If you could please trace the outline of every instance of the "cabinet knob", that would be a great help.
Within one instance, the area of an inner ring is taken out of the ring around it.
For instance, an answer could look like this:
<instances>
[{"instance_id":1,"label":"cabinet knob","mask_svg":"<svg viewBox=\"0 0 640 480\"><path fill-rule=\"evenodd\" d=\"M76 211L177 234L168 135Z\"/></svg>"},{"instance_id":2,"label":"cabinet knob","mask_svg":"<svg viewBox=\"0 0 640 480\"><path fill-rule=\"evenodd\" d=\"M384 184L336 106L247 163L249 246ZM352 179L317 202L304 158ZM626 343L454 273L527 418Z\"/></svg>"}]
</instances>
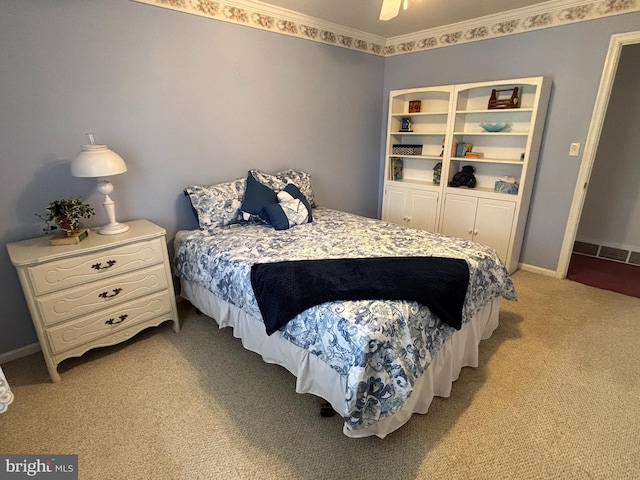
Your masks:
<instances>
[{"instance_id":1,"label":"cabinet knob","mask_svg":"<svg viewBox=\"0 0 640 480\"><path fill-rule=\"evenodd\" d=\"M468 232L468 234L472 235L473 234L473 230L471 229L469 229Z\"/></svg>"},{"instance_id":2,"label":"cabinet knob","mask_svg":"<svg viewBox=\"0 0 640 480\"><path fill-rule=\"evenodd\" d=\"M476 235L478 235L478 231L476 229L474 232L474 235L478 236Z\"/></svg>"}]
</instances>

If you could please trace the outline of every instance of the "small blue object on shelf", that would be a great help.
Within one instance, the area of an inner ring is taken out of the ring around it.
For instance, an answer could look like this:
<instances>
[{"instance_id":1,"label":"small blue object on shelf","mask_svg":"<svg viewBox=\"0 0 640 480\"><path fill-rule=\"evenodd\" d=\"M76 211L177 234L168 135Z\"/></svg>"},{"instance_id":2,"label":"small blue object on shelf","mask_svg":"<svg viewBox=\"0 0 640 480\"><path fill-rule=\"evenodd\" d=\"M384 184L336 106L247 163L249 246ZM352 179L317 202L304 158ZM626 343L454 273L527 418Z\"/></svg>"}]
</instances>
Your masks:
<instances>
[{"instance_id":1,"label":"small blue object on shelf","mask_svg":"<svg viewBox=\"0 0 640 480\"><path fill-rule=\"evenodd\" d=\"M496 132L500 132L508 128L510 124L508 123L500 122L498 123L480 123L480 127L484 129L485 131L494 133Z\"/></svg>"},{"instance_id":2,"label":"small blue object on shelf","mask_svg":"<svg viewBox=\"0 0 640 480\"><path fill-rule=\"evenodd\" d=\"M511 182L499 180L495 182L494 191L501 193L512 194L518 194L518 184L514 182Z\"/></svg>"}]
</instances>

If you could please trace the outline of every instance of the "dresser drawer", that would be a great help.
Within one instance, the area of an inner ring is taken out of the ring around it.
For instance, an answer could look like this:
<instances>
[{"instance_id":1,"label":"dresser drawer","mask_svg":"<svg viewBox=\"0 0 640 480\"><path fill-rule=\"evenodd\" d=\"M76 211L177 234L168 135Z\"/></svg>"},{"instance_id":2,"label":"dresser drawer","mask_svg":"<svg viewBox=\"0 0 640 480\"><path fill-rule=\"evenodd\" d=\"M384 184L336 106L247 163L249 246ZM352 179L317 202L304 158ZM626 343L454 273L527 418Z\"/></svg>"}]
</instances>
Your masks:
<instances>
[{"instance_id":1,"label":"dresser drawer","mask_svg":"<svg viewBox=\"0 0 640 480\"><path fill-rule=\"evenodd\" d=\"M79 319L49 328L45 330L53 353L56 354L80 345L87 344L95 340L131 326L151 320L162 314L173 312L172 299L168 291L163 291L129 302L125 303Z\"/></svg>"},{"instance_id":2,"label":"dresser drawer","mask_svg":"<svg viewBox=\"0 0 640 480\"><path fill-rule=\"evenodd\" d=\"M167 274L163 263L140 270L116 276L83 286L79 286L36 298L36 304L45 326L50 326L56 323L131 300L168 288Z\"/></svg>"},{"instance_id":3,"label":"dresser drawer","mask_svg":"<svg viewBox=\"0 0 640 480\"><path fill-rule=\"evenodd\" d=\"M160 238L91 253L61 260L28 267L27 274L35 294L40 295L91 282L163 262L163 247Z\"/></svg>"}]
</instances>

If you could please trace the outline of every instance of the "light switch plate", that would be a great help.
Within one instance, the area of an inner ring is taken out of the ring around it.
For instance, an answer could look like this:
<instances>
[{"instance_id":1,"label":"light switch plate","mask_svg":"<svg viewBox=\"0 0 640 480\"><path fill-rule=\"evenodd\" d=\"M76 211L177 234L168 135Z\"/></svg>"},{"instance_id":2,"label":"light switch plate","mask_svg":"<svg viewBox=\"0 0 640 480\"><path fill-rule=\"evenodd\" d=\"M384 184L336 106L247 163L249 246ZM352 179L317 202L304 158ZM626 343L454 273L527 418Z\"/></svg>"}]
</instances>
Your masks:
<instances>
[{"instance_id":1,"label":"light switch plate","mask_svg":"<svg viewBox=\"0 0 640 480\"><path fill-rule=\"evenodd\" d=\"M580 143L571 143L570 146L569 152L569 156L578 156L580 151Z\"/></svg>"}]
</instances>

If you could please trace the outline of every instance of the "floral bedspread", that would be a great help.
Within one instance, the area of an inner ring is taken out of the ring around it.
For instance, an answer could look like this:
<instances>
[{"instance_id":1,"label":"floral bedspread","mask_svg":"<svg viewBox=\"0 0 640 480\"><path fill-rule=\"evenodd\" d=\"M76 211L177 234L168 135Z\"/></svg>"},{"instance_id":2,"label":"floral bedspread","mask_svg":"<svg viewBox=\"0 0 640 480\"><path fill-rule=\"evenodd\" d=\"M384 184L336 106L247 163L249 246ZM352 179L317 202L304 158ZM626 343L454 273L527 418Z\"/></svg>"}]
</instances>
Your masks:
<instances>
[{"instance_id":1,"label":"floral bedspread","mask_svg":"<svg viewBox=\"0 0 640 480\"><path fill-rule=\"evenodd\" d=\"M493 250L472 242L433 234L325 208L315 208L313 222L278 231L264 224L244 224L194 231L183 237L177 249L174 263L178 276L202 285L217 296L242 309L249 315L262 319L250 281L251 264L259 262L333 258L356 258L376 256L438 256L465 259L470 267L469 285L463 312L463 324L494 298L501 296L512 301L516 298L514 287L506 269ZM455 330L442 322L425 307L415 302L403 301L361 300L329 302L310 308L290 321L282 330L283 336L296 345L308 350L346 378L347 392L343 414L346 426L354 430L371 425L401 408L412 393L413 385L429 365L433 356Z\"/></svg>"}]
</instances>

